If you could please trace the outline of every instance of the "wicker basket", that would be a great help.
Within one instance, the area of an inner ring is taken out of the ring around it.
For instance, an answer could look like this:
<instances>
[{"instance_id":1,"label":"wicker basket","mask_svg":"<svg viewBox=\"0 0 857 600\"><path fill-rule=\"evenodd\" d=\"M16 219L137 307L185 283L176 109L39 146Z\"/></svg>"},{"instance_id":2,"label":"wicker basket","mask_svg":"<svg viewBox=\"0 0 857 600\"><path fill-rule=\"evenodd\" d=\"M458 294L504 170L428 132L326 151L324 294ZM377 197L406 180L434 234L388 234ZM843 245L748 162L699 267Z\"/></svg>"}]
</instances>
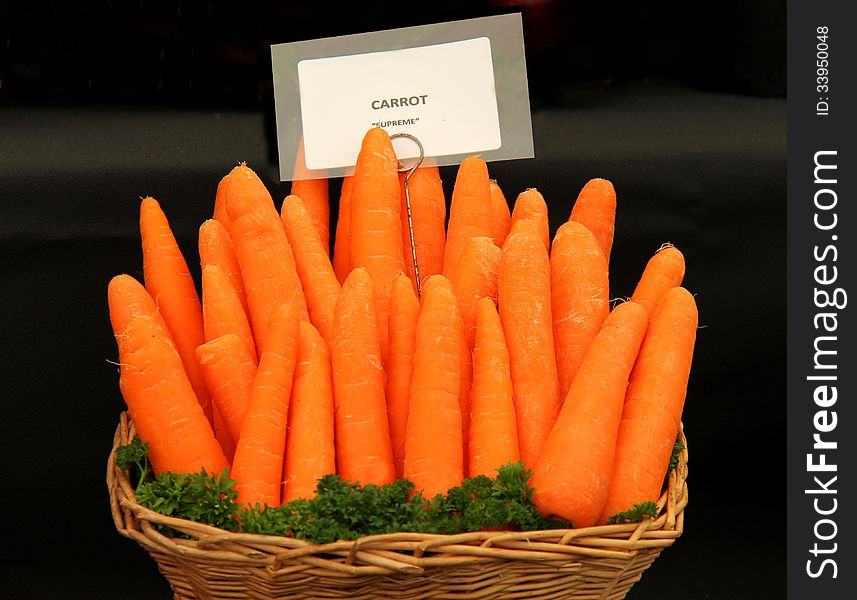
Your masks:
<instances>
[{"instance_id":1,"label":"wicker basket","mask_svg":"<svg viewBox=\"0 0 857 600\"><path fill-rule=\"evenodd\" d=\"M150 553L173 588L176 600L307 598L447 598L454 599L499 598L620 600L661 552L681 535L687 498L687 451L683 451L659 503L659 518L634 524L528 532L478 532L456 535L439 535L404 533L369 536L353 541L314 545L294 538L228 532L206 525L162 515L138 505L126 472L116 466L111 451L107 474L113 520L119 533L135 540ZM114 438L114 449L133 438L133 425L124 412ZM157 524L167 525L196 539L190 540L167 537L158 532Z\"/></svg>"}]
</instances>

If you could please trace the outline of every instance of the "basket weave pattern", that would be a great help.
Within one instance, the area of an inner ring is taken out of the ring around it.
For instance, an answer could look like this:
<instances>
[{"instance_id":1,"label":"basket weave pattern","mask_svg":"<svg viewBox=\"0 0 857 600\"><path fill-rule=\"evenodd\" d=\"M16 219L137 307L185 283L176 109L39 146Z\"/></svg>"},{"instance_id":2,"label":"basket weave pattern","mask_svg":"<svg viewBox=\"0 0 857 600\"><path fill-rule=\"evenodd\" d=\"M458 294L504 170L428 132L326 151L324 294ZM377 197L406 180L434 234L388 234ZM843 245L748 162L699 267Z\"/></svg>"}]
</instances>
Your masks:
<instances>
[{"instance_id":1,"label":"basket weave pattern","mask_svg":"<svg viewBox=\"0 0 857 600\"><path fill-rule=\"evenodd\" d=\"M152 556L171 585L177 600L201 600L297 598L447 598L451 599L506 598L597 600L621 600L665 547L672 545L682 532L687 495L687 450L681 452L678 466L669 476L668 487L658 502L659 516L639 523L529 532L490 531L450 535L405 533L368 536L352 541L318 545L287 537L228 532L208 525L162 515L138 505L127 473L115 465L113 451L108 461L107 478L113 520L119 533L138 542ZM133 424L124 412L114 438L114 450L134 438ZM157 525L167 525L196 539L189 540L166 537L158 531Z\"/></svg>"}]
</instances>

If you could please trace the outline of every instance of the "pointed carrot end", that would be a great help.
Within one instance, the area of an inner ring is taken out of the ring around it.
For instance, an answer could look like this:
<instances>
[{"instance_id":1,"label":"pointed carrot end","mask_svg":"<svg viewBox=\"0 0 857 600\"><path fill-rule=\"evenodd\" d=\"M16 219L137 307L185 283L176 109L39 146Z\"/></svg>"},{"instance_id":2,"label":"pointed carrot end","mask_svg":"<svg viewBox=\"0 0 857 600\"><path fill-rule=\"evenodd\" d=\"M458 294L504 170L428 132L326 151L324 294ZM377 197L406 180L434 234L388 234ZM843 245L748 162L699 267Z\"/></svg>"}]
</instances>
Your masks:
<instances>
[{"instance_id":1,"label":"pointed carrot end","mask_svg":"<svg viewBox=\"0 0 857 600\"><path fill-rule=\"evenodd\" d=\"M487 177L488 170L486 161L480 156L476 155L472 155L465 158L460 165L458 169L463 170L484 171Z\"/></svg>"},{"instance_id":2,"label":"pointed carrot end","mask_svg":"<svg viewBox=\"0 0 857 600\"><path fill-rule=\"evenodd\" d=\"M150 210L155 209L160 210L160 205L158 201L154 197L150 196L146 196L141 199L141 211L146 210Z\"/></svg>"},{"instance_id":3,"label":"pointed carrot end","mask_svg":"<svg viewBox=\"0 0 857 600\"><path fill-rule=\"evenodd\" d=\"M615 195L615 189L613 184L610 180L602 178L593 178L588 181L582 189L581 194L585 192L591 193L599 193L605 195Z\"/></svg>"},{"instance_id":4,"label":"pointed carrot end","mask_svg":"<svg viewBox=\"0 0 857 600\"><path fill-rule=\"evenodd\" d=\"M423 297L436 290L447 290L452 291L452 286L450 281L444 274L435 274L424 279L421 286Z\"/></svg>"},{"instance_id":5,"label":"pointed carrot end","mask_svg":"<svg viewBox=\"0 0 857 600\"><path fill-rule=\"evenodd\" d=\"M343 283L343 291L346 287L349 288L367 286L372 286L372 280L367 269L361 265L351 270Z\"/></svg>"}]
</instances>

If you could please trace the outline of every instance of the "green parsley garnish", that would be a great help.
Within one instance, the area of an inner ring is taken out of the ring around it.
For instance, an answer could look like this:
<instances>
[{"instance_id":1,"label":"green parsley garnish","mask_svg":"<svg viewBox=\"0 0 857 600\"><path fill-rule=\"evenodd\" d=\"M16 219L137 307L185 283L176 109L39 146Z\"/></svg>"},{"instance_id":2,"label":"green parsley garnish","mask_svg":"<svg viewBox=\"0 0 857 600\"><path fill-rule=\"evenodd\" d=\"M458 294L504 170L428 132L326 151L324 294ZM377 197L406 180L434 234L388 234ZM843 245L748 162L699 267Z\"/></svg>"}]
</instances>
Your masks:
<instances>
[{"instance_id":1,"label":"green parsley garnish","mask_svg":"<svg viewBox=\"0 0 857 600\"><path fill-rule=\"evenodd\" d=\"M149 447L147 443L142 442L139 436L135 436L129 444L118 447L115 452L115 459L116 463L120 468L128 470L135 466L136 469L138 485L147 480L151 472L147 454Z\"/></svg>"},{"instance_id":2,"label":"green parsley garnish","mask_svg":"<svg viewBox=\"0 0 857 600\"><path fill-rule=\"evenodd\" d=\"M428 499L415 492L410 480L400 479L385 485L364 485L346 481L334 473L319 479L316 496L310 499L298 499L277 507L261 506L238 508L233 480L228 479L226 469L218 475L205 472L190 474L163 473L153 478L146 454L147 446L136 436L132 442L116 450L116 462L122 468L134 467L140 472L136 493L137 503L161 514L208 524L226 530L260 534L290 536L320 544L343 540L353 540L362 536L399 532L453 534L490 529L540 530L571 527L567 522L547 519L538 512L532 502L533 489L527 484L532 474L521 462L507 464L499 469L495 478L482 475L466 479L443 495ZM172 535L182 535L168 528L162 528L163 532Z\"/></svg>"},{"instance_id":3,"label":"green parsley garnish","mask_svg":"<svg viewBox=\"0 0 857 600\"><path fill-rule=\"evenodd\" d=\"M225 468L221 474L209 474L203 469L200 473L190 474L161 473L154 481L143 482L136 490L136 499L139 504L162 514L207 524L231 531L237 530L238 524L234 518L237 506L235 502L237 492L234 488L235 482L227 477L229 469Z\"/></svg>"},{"instance_id":4,"label":"green parsley garnish","mask_svg":"<svg viewBox=\"0 0 857 600\"><path fill-rule=\"evenodd\" d=\"M637 523L646 518L656 518L658 512L657 503L650 501L635 504L633 508L616 514L608 519L608 524L616 524Z\"/></svg>"},{"instance_id":5,"label":"green parsley garnish","mask_svg":"<svg viewBox=\"0 0 857 600\"><path fill-rule=\"evenodd\" d=\"M240 511L240 518L245 532L292 536L315 543L327 543L339 540L352 540L362 536L398 532L453 534L492 528L503 528L527 530L569 527L568 523L546 519L539 514L531 500L533 490L526 484L532 474L520 463L500 467L497 478L478 476L465 479L462 484L449 490L447 496L439 495L431 499L413 493L413 484L404 478L383 486L371 485L362 486L342 480L338 475L327 475L319 480L316 497L308 500L299 499L278 507L254 507Z\"/></svg>"}]
</instances>

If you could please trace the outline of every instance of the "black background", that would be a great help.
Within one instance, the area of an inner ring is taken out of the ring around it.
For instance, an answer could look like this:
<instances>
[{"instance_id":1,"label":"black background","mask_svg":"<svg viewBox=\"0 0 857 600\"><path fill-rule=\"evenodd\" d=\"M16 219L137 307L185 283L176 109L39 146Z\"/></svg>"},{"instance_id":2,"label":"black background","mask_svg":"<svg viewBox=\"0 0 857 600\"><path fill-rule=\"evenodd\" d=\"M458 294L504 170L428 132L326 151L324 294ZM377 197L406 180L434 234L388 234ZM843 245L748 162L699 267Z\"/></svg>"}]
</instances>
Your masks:
<instances>
[{"instance_id":1,"label":"black background","mask_svg":"<svg viewBox=\"0 0 857 600\"><path fill-rule=\"evenodd\" d=\"M565 220L578 190L592 176L612 179L619 199L611 272L612 296L629 296L646 260L666 240L678 245L687 258L686 286L697 295L701 325L684 420L690 448L690 496L684 537L664 552L628 596L635 599L779 598L785 596L785 383L785 8L783 2L731 0L714 4L600 2L597 7L574 2L434 2L429 10L395 3L351 4L175 2L36 2L0 4L0 292L3 302L0 460L4 539L12 555L2 562L2 598L169 598L169 588L145 552L113 530L103 477L121 402L105 298L106 281L121 271L142 277L137 222L139 197L150 193L160 199L195 275L199 273L195 242L197 227L210 215L216 183L237 162L244 159L268 182L275 198L283 198L289 186L278 182L272 133L269 44L522 10L524 16L536 159L488 165L510 199L526 187L537 186L549 202L553 230ZM454 169L441 170L449 193Z\"/></svg>"}]
</instances>

